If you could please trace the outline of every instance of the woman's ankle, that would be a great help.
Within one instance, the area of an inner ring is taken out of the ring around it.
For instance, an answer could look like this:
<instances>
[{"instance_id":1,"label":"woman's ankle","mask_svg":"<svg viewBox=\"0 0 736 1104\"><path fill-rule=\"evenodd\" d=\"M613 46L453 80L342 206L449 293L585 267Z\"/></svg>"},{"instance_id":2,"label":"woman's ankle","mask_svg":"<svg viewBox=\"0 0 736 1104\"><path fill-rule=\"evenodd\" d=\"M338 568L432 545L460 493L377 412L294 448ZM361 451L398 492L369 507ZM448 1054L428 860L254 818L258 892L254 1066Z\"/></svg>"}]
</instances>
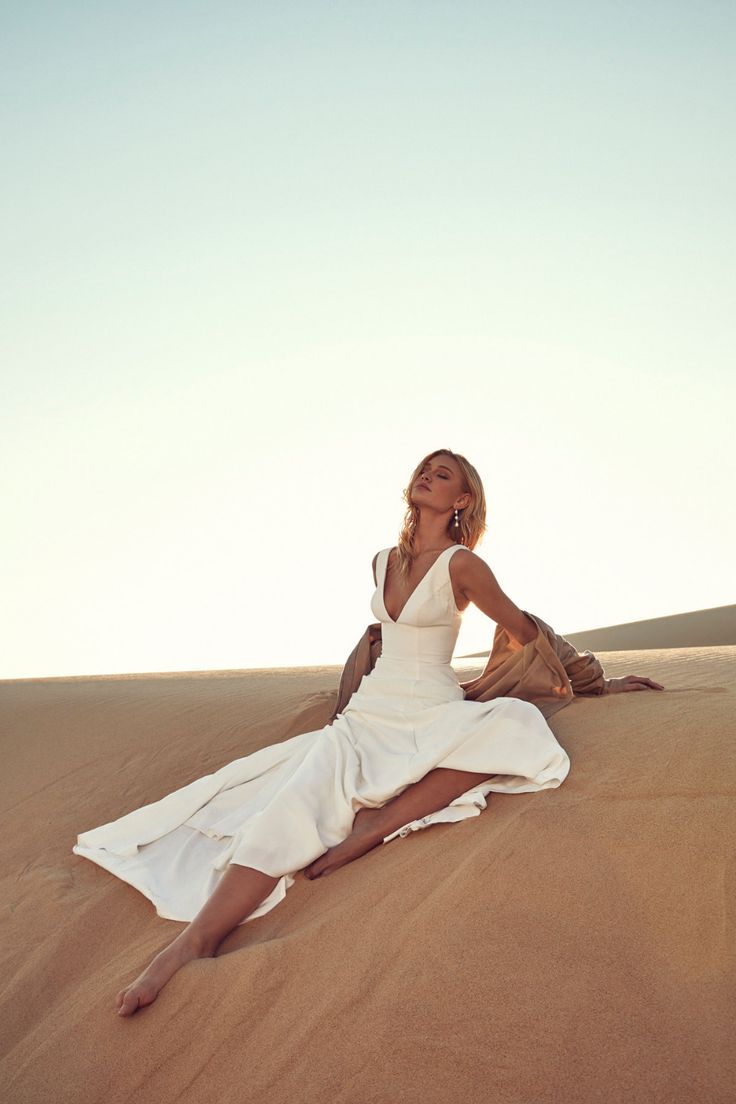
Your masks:
<instances>
[{"instance_id":1,"label":"woman's ankle","mask_svg":"<svg viewBox=\"0 0 736 1104\"><path fill-rule=\"evenodd\" d=\"M220 936L218 937L201 928L192 925L181 933L189 947L198 957L214 957L216 951L224 937Z\"/></svg>"}]
</instances>

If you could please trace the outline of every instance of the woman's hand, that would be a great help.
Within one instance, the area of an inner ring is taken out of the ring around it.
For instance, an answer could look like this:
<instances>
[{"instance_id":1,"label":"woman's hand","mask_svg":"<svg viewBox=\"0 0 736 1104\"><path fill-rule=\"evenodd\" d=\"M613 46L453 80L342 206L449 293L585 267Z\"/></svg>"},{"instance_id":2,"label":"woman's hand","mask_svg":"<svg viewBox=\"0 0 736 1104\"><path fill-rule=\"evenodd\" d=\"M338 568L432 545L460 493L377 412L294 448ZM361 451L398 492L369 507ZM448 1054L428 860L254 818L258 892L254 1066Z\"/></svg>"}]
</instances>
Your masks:
<instances>
[{"instance_id":1,"label":"woman's hand","mask_svg":"<svg viewBox=\"0 0 736 1104\"><path fill-rule=\"evenodd\" d=\"M623 692L644 690L649 688L657 690L665 690L662 685L644 676L630 675L609 679L609 692Z\"/></svg>"}]
</instances>

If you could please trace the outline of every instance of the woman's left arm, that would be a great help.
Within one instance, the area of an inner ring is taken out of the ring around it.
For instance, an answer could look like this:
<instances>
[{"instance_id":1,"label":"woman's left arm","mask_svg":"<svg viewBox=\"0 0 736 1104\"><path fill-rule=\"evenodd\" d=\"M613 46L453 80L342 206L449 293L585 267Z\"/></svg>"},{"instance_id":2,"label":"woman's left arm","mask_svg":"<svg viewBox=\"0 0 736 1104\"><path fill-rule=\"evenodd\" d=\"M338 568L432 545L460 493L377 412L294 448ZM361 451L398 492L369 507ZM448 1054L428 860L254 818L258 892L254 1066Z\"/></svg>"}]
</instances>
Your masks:
<instances>
[{"instance_id":1,"label":"woman's left arm","mask_svg":"<svg viewBox=\"0 0 736 1104\"><path fill-rule=\"evenodd\" d=\"M453 556L450 566L459 590L485 614L499 625L522 646L534 641L539 630L537 624L504 593L487 563L475 554ZM558 655L570 678L574 692L595 694L634 691L649 689L664 690L662 685L645 676L631 675L614 678L607 678L598 660L591 652L580 653L570 642L555 634Z\"/></svg>"},{"instance_id":2,"label":"woman's left arm","mask_svg":"<svg viewBox=\"0 0 736 1104\"><path fill-rule=\"evenodd\" d=\"M500 625L521 645L529 643L537 637L538 629L536 623L505 594L487 563L471 551L469 555L454 555L450 563L451 571L461 593L493 621Z\"/></svg>"}]
</instances>

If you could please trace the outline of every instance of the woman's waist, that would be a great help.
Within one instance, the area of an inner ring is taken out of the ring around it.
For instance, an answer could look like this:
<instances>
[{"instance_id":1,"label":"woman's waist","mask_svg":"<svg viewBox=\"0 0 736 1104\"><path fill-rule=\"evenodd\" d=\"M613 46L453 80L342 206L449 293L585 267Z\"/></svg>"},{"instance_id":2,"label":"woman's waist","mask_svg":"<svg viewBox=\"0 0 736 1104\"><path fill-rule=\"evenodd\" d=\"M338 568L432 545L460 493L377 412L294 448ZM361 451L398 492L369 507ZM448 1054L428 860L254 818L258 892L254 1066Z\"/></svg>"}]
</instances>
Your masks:
<instances>
[{"instance_id":1,"label":"woman's waist","mask_svg":"<svg viewBox=\"0 0 736 1104\"><path fill-rule=\"evenodd\" d=\"M410 671L414 669L425 670L429 673L444 672L454 676L455 673L451 663L451 658L445 653L424 653L420 655L409 655L393 654L389 651L384 650L377 659L373 669L390 669L399 674Z\"/></svg>"},{"instance_id":2,"label":"woman's waist","mask_svg":"<svg viewBox=\"0 0 736 1104\"><path fill-rule=\"evenodd\" d=\"M392 682L412 684L419 681L437 685L458 686L458 678L449 660L412 659L387 657L381 655L377 660L369 676L376 682L387 680Z\"/></svg>"},{"instance_id":3,"label":"woman's waist","mask_svg":"<svg viewBox=\"0 0 736 1104\"><path fill-rule=\"evenodd\" d=\"M400 710L405 707L413 707L420 701L427 705L464 699L464 692L451 668L445 667L431 670L424 667L420 670L398 672L394 669L376 665L371 672L362 679L357 696L364 702L371 701L385 705L389 702L393 703L391 708Z\"/></svg>"}]
</instances>

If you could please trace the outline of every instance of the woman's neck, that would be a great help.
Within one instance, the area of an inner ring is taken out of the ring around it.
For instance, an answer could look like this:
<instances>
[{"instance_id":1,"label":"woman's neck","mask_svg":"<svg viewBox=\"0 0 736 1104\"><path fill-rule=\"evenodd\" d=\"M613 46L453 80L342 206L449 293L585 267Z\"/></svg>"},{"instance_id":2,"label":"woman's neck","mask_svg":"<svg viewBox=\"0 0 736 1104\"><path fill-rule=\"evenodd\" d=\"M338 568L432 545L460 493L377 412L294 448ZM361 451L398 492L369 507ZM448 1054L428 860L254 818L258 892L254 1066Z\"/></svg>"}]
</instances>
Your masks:
<instances>
[{"instance_id":1,"label":"woman's neck","mask_svg":"<svg viewBox=\"0 0 736 1104\"><path fill-rule=\"evenodd\" d=\"M439 531L419 533L419 531L415 532L412 546L414 555L419 556L433 552L441 551L448 547L453 543L446 530Z\"/></svg>"}]
</instances>

